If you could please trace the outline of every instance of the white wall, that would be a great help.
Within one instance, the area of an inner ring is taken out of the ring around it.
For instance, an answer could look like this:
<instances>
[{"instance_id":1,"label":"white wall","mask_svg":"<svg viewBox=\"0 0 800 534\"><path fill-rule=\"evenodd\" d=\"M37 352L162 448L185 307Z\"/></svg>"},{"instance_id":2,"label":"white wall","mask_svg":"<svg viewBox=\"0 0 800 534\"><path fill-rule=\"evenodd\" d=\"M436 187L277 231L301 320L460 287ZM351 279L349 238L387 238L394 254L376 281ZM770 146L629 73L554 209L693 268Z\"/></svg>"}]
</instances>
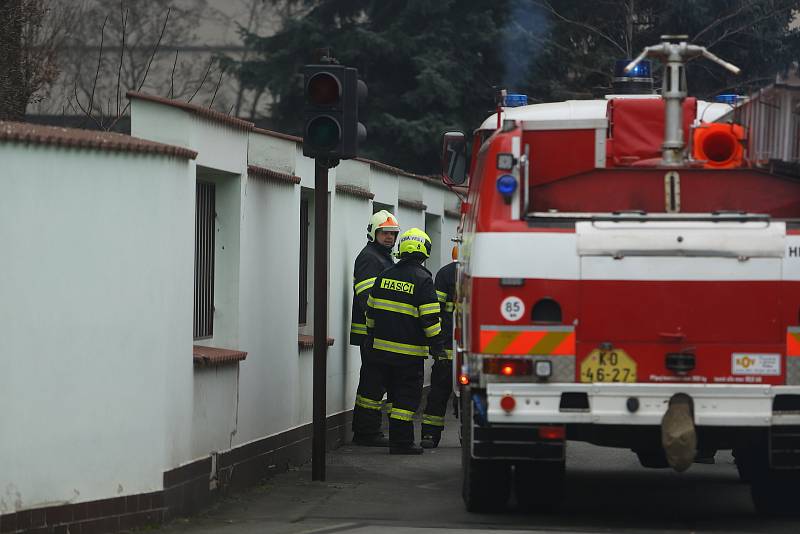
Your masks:
<instances>
[{"instance_id":1,"label":"white wall","mask_svg":"<svg viewBox=\"0 0 800 534\"><path fill-rule=\"evenodd\" d=\"M161 489L163 470L188 459L192 403L191 309L193 261L194 166L190 161L156 156L0 143L0 247L4 272L0 279L0 404L0 513L52 504L84 501Z\"/></svg>"},{"instance_id":2,"label":"white wall","mask_svg":"<svg viewBox=\"0 0 800 534\"><path fill-rule=\"evenodd\" d=\"M197 161L120 153L0 143L0 240L4 274L0 279L0 393L0 419L0 513L60 503L85 501L160 490L164 472L197 458L311 422L313 350L298 348L299 222L301 187L314 190L314 165L296 141L219 124L170 105L134 99L131 128L136 136L197 150ZM360 364L358 349L348 345L353 261L363 246L373 202L337 191L334 184L355 185L372 191L376 202L397 207L399 198L424 202L442 229L441 243L448 243L456 228L451 220L440 216L456 202L451 192L363 161L348 161L330 172L326 194L330 215L329 336L336 340L328 352L328 414L352 409ZM245 361L214 367L193 367L192 346L195 180L210 180L217 184L214 337L197 343L248 352ZM300 185L248 176L248 164L301 177ZM403 229L425 226L425 211L400 207L396 213ZM312 227L309 260L314 261ZM449 259L449 245L438 254Z\"/></svg>"},{"instance_id":3,"label":"white wall","mask_svg":"<svg viewBox=\"0 0 800 534\"><path fill-rule=\"evenodd\" d=\"M241 363L239 418L239 427L233 444L240 444L296 426L301 420L302 404L306 402L300 394L300 361L297 342L299 243L299 218L300 188L296 186L250 177L247 182L242 221L240 312L241 337L238 348L248 352L247 359Z\"/></svg>"}]
</instances>

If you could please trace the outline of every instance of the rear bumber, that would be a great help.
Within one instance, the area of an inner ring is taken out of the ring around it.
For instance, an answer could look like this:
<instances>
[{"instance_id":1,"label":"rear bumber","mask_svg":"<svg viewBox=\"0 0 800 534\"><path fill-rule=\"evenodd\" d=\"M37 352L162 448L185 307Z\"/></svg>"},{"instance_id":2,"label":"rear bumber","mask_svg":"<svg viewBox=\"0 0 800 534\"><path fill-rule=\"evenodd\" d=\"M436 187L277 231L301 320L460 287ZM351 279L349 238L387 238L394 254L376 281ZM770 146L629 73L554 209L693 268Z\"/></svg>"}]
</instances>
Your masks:
<instances>
[{"instance_id":1,"label":"rear bumber","mask_svg":"<svg viewBox=\"0 0 800 534\"><path fill-rule=\"evenodd\" d=\"M659 426L671 397L678 393L685 393L693 399L694 421L697 426L718 426L765 427L775 425L800 425L800 412L795 409L782 410L780 402L786 397L779 397L778 410L774 409L776 395L797 395L800 400L800 386L742 385L725 385L600 383L590 384L579 383L571 384L489 383L486 387L488 421L494 423L569 424L586 424ZM501 398L511 395L517 402L513 411L507 412L501 408Z\"/></svg>"},{"instance_id":2,"label":"rear bumber","mask_svg":"<svg viewBox=\"0 0 800 534\"><path fill-rule=\"evenodd\" d=\"M691 223L577 224L575 231L536 231L520 233L476 234L470 245L470 257L465 273L471 302L466 315L465 342L473 359L502 356L552 360L560 373L545 382L482 376L474 385L485 389L488 423L539 424L659 425L672 395L683 392L693 398L696 426L766 427L800 424L800 235L787 234L783 223ZM615 351L629 355L634 373L627 383L596 381L596 367L587 362ZM572 331L571 353L562 345L540 354L531 331L545 331L551 326ZM534 321L536 307L543 299L557 303L560 319L557 325ZM510 319L500 309L509 299L523 303L524 310ZM509 394L517 400L512 412L501 409L500 400ZM518 332L534 341L515 340L509 332ZM688 362L689 368L675 368L675 359ZM569 404L581 398L578 408Z\"/></svg>"}]
</instances>

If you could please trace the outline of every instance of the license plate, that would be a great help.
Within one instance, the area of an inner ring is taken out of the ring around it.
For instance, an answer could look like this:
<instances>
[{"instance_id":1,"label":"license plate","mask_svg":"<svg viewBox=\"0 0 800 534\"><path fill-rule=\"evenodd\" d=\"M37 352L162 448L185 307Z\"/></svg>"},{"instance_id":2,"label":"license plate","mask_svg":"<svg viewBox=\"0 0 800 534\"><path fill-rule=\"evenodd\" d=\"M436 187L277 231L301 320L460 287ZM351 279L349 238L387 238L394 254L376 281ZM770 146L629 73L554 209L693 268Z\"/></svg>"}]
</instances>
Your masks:
<instances>
[{"instance_id":1,"label":"license plate","mask_svg":"<svg viewBox=\"0 0 800 534\"><path fill-rule=\"evenodd\" d=\"M581 362L580 371L580 382L635 382L637 370L636 362L623 350L619 349L607 350L595 349Z\"/></svg>"}]
</instances>

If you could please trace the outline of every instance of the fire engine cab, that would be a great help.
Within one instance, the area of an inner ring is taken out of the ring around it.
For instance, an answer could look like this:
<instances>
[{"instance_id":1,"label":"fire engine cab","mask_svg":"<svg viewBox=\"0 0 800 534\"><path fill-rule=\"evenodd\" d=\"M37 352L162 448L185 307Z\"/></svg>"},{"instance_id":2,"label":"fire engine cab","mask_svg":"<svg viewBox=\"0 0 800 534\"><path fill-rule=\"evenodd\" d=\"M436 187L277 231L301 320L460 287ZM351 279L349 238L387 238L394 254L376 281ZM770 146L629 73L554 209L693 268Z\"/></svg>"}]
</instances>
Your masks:
<instances>
[{"instance_id":1,"label":"fire engine cab","mask_svg":"<svg viewBox=\"0 0 800 534\"><path fill-rule=\"evenodd\" d=\"M739 70L680 36L667 36L618 71L616 94L603 99L514 106L515 95L475 132L470 152L463 132L447 132L443 144L444 181L450 185L470 183L462 207L462 240L456 313L454 373L460 403L464 501L469 511L490 511L505 507L513 489L520 504L545 511L563 498L566 444L572 440L633 450L644 467L686 470L695 462L713 463L717 450L732 450L740 476L751 484L754 504L759 513L799 513L794 499L800 480L800 179L794 93L763 91L750 97L711 103L688 97L684 66L690 58L702 56L730 70ZM646 57L658 57L663 65L661 94L640 94L653 85Z\"/></svg>"}]
</instances>

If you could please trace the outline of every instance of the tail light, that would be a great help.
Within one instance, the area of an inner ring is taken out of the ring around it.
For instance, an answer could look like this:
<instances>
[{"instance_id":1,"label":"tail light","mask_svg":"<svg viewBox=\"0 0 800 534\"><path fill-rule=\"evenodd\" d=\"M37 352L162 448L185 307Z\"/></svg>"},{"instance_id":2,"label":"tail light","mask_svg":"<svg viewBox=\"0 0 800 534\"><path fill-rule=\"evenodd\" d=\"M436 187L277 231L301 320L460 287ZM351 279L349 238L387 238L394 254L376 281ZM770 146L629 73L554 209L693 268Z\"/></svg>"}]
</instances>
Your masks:
<instances>
[{"instance_id":1,"label":"tail light","mask_svg":"<svg viewBox=\"0 0 800 534\"><path fill-rule=\"evenodd\" d=\"M539 438L545 440L565 440L565 426L541 426L538 430Z\"/></svg>"},{"instance_id":2,"label":"tail light","mask_svg":"<svg viewBox=\"0 0 800 534\"><path fill-rule=\"evenodd\" d=\"M527 359L513 358L485 358L483 364L483 372L487 374L506 376L524 376L533 374L533 362Z\"/></svg>"}]
</instances>

